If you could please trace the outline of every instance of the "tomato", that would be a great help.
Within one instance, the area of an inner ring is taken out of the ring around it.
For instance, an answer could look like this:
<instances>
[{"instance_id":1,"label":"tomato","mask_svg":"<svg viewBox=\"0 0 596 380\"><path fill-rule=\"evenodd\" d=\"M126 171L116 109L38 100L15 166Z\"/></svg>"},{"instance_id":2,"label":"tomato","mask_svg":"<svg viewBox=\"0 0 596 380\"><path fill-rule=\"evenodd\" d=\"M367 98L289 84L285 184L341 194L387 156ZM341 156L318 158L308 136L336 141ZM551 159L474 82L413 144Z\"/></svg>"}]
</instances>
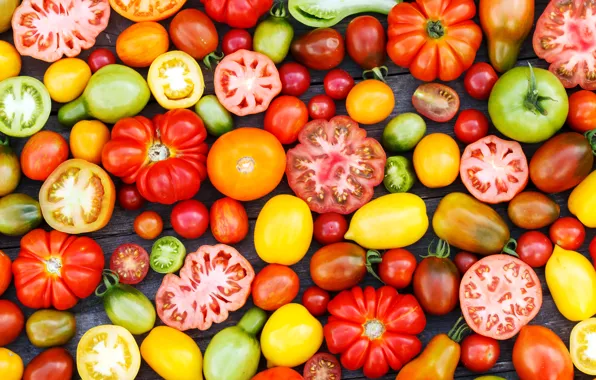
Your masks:
<instances>
[{"instance_id":1,"label":"tomato","mask_svg":"<svg viewBox=\"0 0 596 380\"><path fill-rule=\"evenodd\" d=\"M284 305L292 302L298 294L300 287L300 281L298 275L290 268L283 265L275 264L269 264L260 271L256 276L252 285L252 295L255 306L267 311L273 311L278 309Z\"/></svg>"},{"instance_id":2,"label":"tomato","mask_svg":"<svg viewBox=\"0 0 596 380\"><path fill-rule=\"evenodd\" d=\"M560 206L551 198L541 193L532 191L526 191L518 194L512 199L508 206L508 215L513 224L521 228L530 230L543 228L551 224L559 218L560 212Z\"/></svg>"},{"instance_id":3,"label":"tomato","mask_svg":"<svg viewBox=\"0 0 596 380\"><path fill-rule=\"evenodd\" d=\"M452 119L458 111L460 106L460 100L458 94L450 87L442 84L432 83L426 83L419 86L414 93L412 97L412 103L417 112L430 119L437 122L446 122Z\"/></svg>"},{"instance_id":4,"label":"tomato","mask_svg":"<svg viewBox=\"0 0 596 380\"><path fill-rule=\"evenodd\" d=\"M312 286L307 289L304 293L302 299L302 303L310 313L314 316L320 316L324 315L327 311L327 306L330 300L330 293L316 286Z\"/></svg>"},{"instance_id":5,"label":"tomato","mask_svg":"<svg viewBox=\"0 0 596 380\"><path fill-rule=\"evenodd\" d=\"M160 24L152 21L144 21L133 24L121 32L118 36L116 43L116 52L121 61L127 66L131 67L140 68L149 67L156 58L168 51L169 47L168 31Z\"/></svg>"},{"instance_id":6,"label":"tomato","mask_svg":"<svg viewBox=\"0 0 596 380\"><path fill-rule=\"evenodd\" d=\"M314 225L314 239L321 244L324 245L340 242L342 241L344 236L348 229L348 224L344 216L334 212L320 214L315 220Z\"/></svg>"},{"instance_id":7,"label":"tomato","mask_svg":"<svg viewBox=\"0 0 596 380\"><path fill-rule=\"evenodd\" d=\"M486 372L493 368L500 356L500 351L499 342L495 339L477 334L471 334L463 339L461 343L461 360L464 366L469 370L475 372Z\"/></svg>"},{"instance_id":8,"label":"tomato","mask_svg":"<svg viewBox=\"0 0 596 380\"><path fill-rule=\"evenodd\" d=\"M308 110L305 104L298 97L284 95L275 99L270 105L265 114L264 125L264 129L276 136L279 141L283 144L290 144L296 141L299 133L308 121Z\"/></svg>"},{"instance_id":9,"label":"tomato","mask_svg":"<svg viewBox=\"0 0 596 380\"><path fill-rule=\"evenodd\" d=\"M355 286L363 280L367 272L367 259L366 251L362 248L355 244L346 242L341 242L328 245L321 248L315 252L310 261L310 274L313 281L318 287L328 291L339 291L351 288Z\"/></svg>"},{"instance_id":10,"label":"tomato","mask_svg":"<svg viewBox=\"0 0 596 380\"><path fill-rule=\"evenodd\" d=\"M69 136L70 149L74 158L79 158L95 164L101 164L102 150L105 145L110 139L110 131L105 124L96 120L91 121L80 121L71 129L70 138Z\"/></svg>"},{"instance_id":11,"label":"tomato","mask_svg":"<svg viewBox=\"0 0 596 380\"><path fill-rule=\"evenodd\" d=\"M27 177L34 180L45 181L56 168L68 159L69 151L68 144L64 138L56 132L50 131L40 131L31 137L24 146L20 158L21 170Z\"/></svg>"},{"instance_id":12,"label":"tomato","mask_svg":"<svg viewBox=\"0 0 596 380\"><path fill-rule=\"evenodd\" d=\"M22 63L21 62L21 58L19 54L13 45L8 42L4 41L0 41L0 65L3 69L2 73L0 73L0 81L9 78L18 76L21 70Z\"/></svg>"},{"instance_id":13,"label":"tomato","mask_svg":"<svg viewBox=\"0 0 596 380\"><path fill-rule=\"evenodd\" d=\"M25 323L24 320L24 315L17 305L11 301L7 300L0 300L0 346L6 346L16 340L22 331Z\"/></svg>"},{"instance_id":14,"label":"tomato","mask_svg":"<svg viewBox=\"0 0 596 380\"><path fill-rule=\"evenodd\" d=\"M159 239L153 244L150 257L150 266L155 272L164 274L177 272L182 267L186 253L186 249L180 240L172 236L166 236Z\"/></svg>"},{"instance_id":15,"label":"tomato","mask_svg":"<svg viewBox=\"0 0 596 380\"><path fill-rule=\"evenodd\" d=\"M529 231L524 233L518 238L516 252L519 256L520 259L529 265L534 268L545 266L553 251L553 245L547 236L538 231Z\"/></svg>"},{"instance_id":16,"label":"tomato","mask_svg":"<svg viewBox=\"0 0 596 380\"><path fill-rule=\"evenodd\" d=\"M514 141L503 140L494 135L489 135L467 146L461 158L460 173L461 178L468 191L477 199L483 202L493 204L510 201L516 195L524 189L528 181L529 173L527 160L520 144Z\"/></svg>"},{"instance_id":17,"label":"tomato","mask_svg":"<svg viewBox=\"0 0 596 380\"><path fill-rule=\"evenodd\" d=\"M0 297L6 291L10 284L12 279L11 261L9 256L0 250Z\"/></svg>"},{"instance_id":18,"label":"tomato","mask_svg":"<svg viewBox=\"0 0 596 380\"><path fill-rule=\"evenodd\" d=\"M456 181L460 167L460 151L458 146L454 139L448 135L441 133L433 133L426 136L419 142L414 151L413 162L417 177L424 186L431 188L436 188L445 187Z\"/></svg>"},{"instance_id":19,"label":"tomato","mask_svg":"<svg viewBox=\"0 0 596 380\"><path fill-rule=\"evenodd\" d=\"M269 16L260 22L255 29L253 37L253 51L267 55L275 64L279 64L285 59L288 54L292 40L294 36L294 29L288 19L285 5L277 2L270 8Z\"/></svg>"},{"instance_id":20,"label":"tomato","mask_svg":"<svg viewBox=\"0 0 596 380\"><path fill-rule=\"evenodd\" d=\"M423 118L418 115L419 114L407 112L408 113L403 113L391 119L384 129L382 137L382 144L386 151L400 153L409 151L415 148L415 147L424 136L426 132L426 124Z\"/></svg>"},{"instance_id":21,"label":"tomato","mask_svg":"<svg viewBox=\"0 0 596 380\"><path fill-rule=\"evenodd\" d=\"M28 319L26 325L26 331L28 339L34 346L44 348L64 345L70 341L76 334L76 322L74 314L66 311L59 311L51 309L35 311Z\"/></svg>"},{"instance_id":22,"label":"tomato","mask_svg":"<svg viewBox=\"0 0 596 380\"><path fill-rule=\"evenodd\" d=\"M596 203L596 172L592 172L589 176L580 183L571 193L568 199L568 210L574 215L588 228L596 228L596 215L593 211Z\"/></svg>"},{"instance_id":23,"label":"tomato","mask_svg":"<svg viewBox=\"0 0 596 380\"><path fill-rule=\"evenodd\" d=\"M137 244L122 244L113 251L110 261L110 269L118 274L120 283L132 285L137 284L145 278L148 272L149 266L149 257L147 251Z\"/></svg>"},{"instance_id":24,"label":"tomato","mask_svg":"<svg viewBox=\"0 0 596 380\"><path fill-rule=\"evenodd\" d=\"M388 157L385 167L385 175L383 183L388 192L392 193L405 192L410 190L416 180L416 176L413 165L409 159L403 156L394 156L392 157Z\"/></svg>"},{"instance_id":25,"label":"tomato","mask_svg":"<svg viewBox=\"0 0 596 380\"><path fill-rule=\"evenodd\" d=\"M462 312L468 326L475 332L481 335L499 340L506 340L514 336L537 315L542 305L542 290L539 278L531 267L522 261L509 255L497 254L483 258L471 266L462 278L459 291L459 295ZM511 310L515 310L516 318L511 318Z\"/></svg>"},{"instance_id":26,"label":"tomato","mask_svg":"<svg viewBox=\"0 0 596 380\"><path fill-rule=\"evenodd\" d=\"M129 2L125 2L121 0L109 0L111 8L123 17L135 22L150 21L159 21L168 18L177 13L186 2L186 0L171 0L167 2L162 2L158 0L150 0L143 3Z\"/></svg>"},{"instance_id":27,"label":"tomato","mask_svg":"<svg viewBox=\"0 0 596 380\"><path fill-rule=\"evenodd\" d=\"M280 80L282 85L282 94L294 96L298 97L305 93L308 89L310 87L311 79L310 73L306 67L298 63L292 62L286 62L279 69Z\"/></svg>"},{"instance_id":28,"label":"tomato","mask_svg":"<svg viewBox=\"0 0 596 380\"><path fill-rule=\"evenodd\" d=\"M279 73L275 65L271 59L263 54L246 50L239 50L223 58L217 66L214 77L215 94L222 105L229 111L238 116L244 116L265 111L269 106L272 100L281 92L282 86Z\"/></svg>"},{"instance_id":29,"label":"tomato","mask_svg":"<svg viewBox=\"0 0 596 380\"><path fill-rule=\"evenodd\" d=\"M291 47L291 54L297 61L314 70L329 70L337 66L342 62L345 55L345 46L343 37L337 30L330 28L317 28L293 40Z\"/></svg>"},{"instance_id":30,"label":"tomato","mask_svg":"<svg viewBox=\"0 0 596 380\"><path fill-rule=\"evenodd\" d=\"M240 309L245 303L250 294L250 287L255 275L251 265L235 248L221 244L213 246L203 245L197 251L186 255L185 264L180 271L179 276L170 273L165 276L157 293L155 299L157 314L164 323L181 331L196 328L202 331L209 329L213 323L220 323L226 320L230 312Z\"/></svg>"},{"instance_id":31,"label":"tomato","mask_svg":"<svg viewBox=\"0 0 596 380\"><path fill-rule=\"evenodd\" d=\"M356 17L349 23L346 32L346 46L348 54L352 60L365 70L370 70L381 66L384 64L386 57L385 51L386 47L386 38L385 29L378 19L372 16L366 15Z\"/></svg>"},{"instance_id":32,"label":"tomato","mask_svg":"<svg viewBox=\"0 0 596 380\"><path fill-rule=\"evenodd\" d=\"M153 211L144 211L135 218L133 226L135 233L140 237L147 240L152 240L156 238L160 235L163 230L163 221L160 215Z\"/></svg>"},{"instance_id":33,"label":"tomato","mask_svg":"<svg viewBox=\"0 0 596 380\"><path fill-rule=\"evenodd\" d=\"M592 240L589 245L589 252L593 263L596 263L596 235ZM2 294L2 290L1 292L2 287L0 285L0 295ZM1 253L0 255L0 260L1 258Z\"/></svg>"},{"instance_id":34,"label":"tomato","mask_svg":"<svg viewBox=\"0 0 596 380\"><path fill-rule=\"evenodd\" d=\"M195 106L195 111L201 118L207 131L210 135L218 137L230 131L234 128L234 121L231 114L219 101L215 95L206 95L201 98Z\"/></svg>"},{"instance_id":35,"label":"tomato","mask_svg":"<svg viewBox=\"0 0 596 380\"><path fill-rule=\"evenodd\" d=\"M116 64L116 58L114 54L109 50L105 48L99 48L92 51L89 56L87 61L92 73L96 72L103 67L112 64Z\"/></svg>"},{"instance_id":36,"label":"tomato","mask_svg":"<svg viewBox=\"0 0 596 380\"><path fill-rule=\"evenodd\" d=\"M467 72L464 78L464 87L467 93L473 98L479 100L486 100L489 98L491 91L498 79L498 76L494 69L490 64L483 62L478 62L473 64Z\"/></svg>"},{"instance_id":37,"label":"tomato","mask_svg":"<svg viewBox=\"0 0 596 380\"><path fill-rule=\"evenodd\" d=\"M3 197L14 192L18 186L21 178L21 169L19 157L9 144L9 140L6 136L5 138L0 138L0 176L3 180L0 184L0 197Z\"/></svg>"},{"instance_id":38,"label":"tomato","mask_svg":"<svg viewBox=\"0 0 596 380\"><path fill-rule=\"evenodd\" d=\"M282 145L274 135L261 129L244 127L229 132L218 138L212 146L207 157L207 169L210 181L218 191L231 198L242 201L251 201L262 197L273 191L282 180L286 163L286 156Z\"/></svg>"},{"instance_id":39,"label":"tomato","mask_svg":"<svg viewBox=\"0 0 596 380\"><path fill-rule=\"evenodd\" d=\"M224 55L229 55L241 49L246 50L252 50L253 46L253 40L251 34L247 31L243 29L230 29L224 36L221 43Z\"/></svg>"},{"instance_id":40,"label":"tomato","mask_svg":"<svg viewBox=\"0 0 596 380\"><path fill-rule=\"evenodd\" d=\"M461 112L458 117L455 124L454 131L457 138L462 142L466 144L471 144L484 137L488 134L489 126L488 118L480 111L473 109L469 109Z\"/></svg>"},{"instance_id":41,"label":"tomato","mask_svg":"<svg viewBox=\"0 0 596 380\"><path fill-rule=\"evenodd\" d=\"M594 361L594 357L589 350L593 347L593 343L595 323L596 319L594 318L589 318L577 324L571 331L569 348L572 360L575 367L585 374L596 375L596 364Z\"/></svg>"},{"instance_id":42,"label":"tomato","mask_svg":"<svg viewBox=\"0 0 596 380\"><path fill-rule=\"evenodd\" d=\"M336 112L336 107L335 103L333 99L327 95L323 94L319 94L312 97L308 104L308 113L311 119L315 120L319 119L328 120L335 116Z\"/></svg>"},{"instance_id":43,"label":"tomato","mask_svg":"<svg viewBox=\"0 0 596 380\"><path fill-rule=\"evenodd\" d=\"M126 210L132 211L140 209L145 203L145 199L141 196L136 186L129 184L125 184L119 189L118 194L118 201L121 207Z\"/></svg>"},{"instance_id":44,"label":"tomato","mask_svg":"<svg viewBox=\"0 0 596 380\"><path fill-rule=\"evenodd\" d=\"M567 123L574 131L582 133L595 129L596 129L596 94L593 92L585 90L581 90L569 96L569 113L567 119Z\"/></svg>"},{"instance_id":45,"label":"tomato","mask_svg":"<svg viewBox=\"0 0 596 380\"><path fill-rule=\"evenodd\" d=\"M175 232L184 238L189 239L196 239L203 235L207 231L209 223L209 211L205 205L197 200L192 199L190 200L182 201L174 206L171 213L171 223Z\"/></svg>"},{"instance_id":46,"label":"tomato","mask_svg":"<svg viewBox=\"0 0 596 380\"><path fill-rule=\"evenodd\" d=\"M274 367L259 373L250 379L253 380L276 380L280 379L289 380L305 380L299 373L294 370L290 368L284 367Z\"/></svg>"},{"instance_id":47,"label":"tomato","mask_svg":"<svg viewBox=\"0 0 596 380\"><path fill-rule=\"evenodd\" d=\"M260 17L269 11L273 4L273 0L253 0L249 1L243 0L201 0L205 7L206 11L210 18L218 22L227 24L231 27L236 28L246 29L254 27Z\"/></svg>"},{"instance_id":48,"label":"tomato","mask_svg":"<svg viewBox=\"0 0 596 380\"><path fill-rule=\"evenodd\" d=\"M387 285L391 286L397 289L402 289L410 285L417 265L416 257L408 250L401 248L396 249L390 249L383 254L378 270L380 279Z\"/></svg>"},{"instance_id":49,"label":"tomato","mask_svg":"<svg viewBox=\"0 0 596 380\"><path fill-rule=\"evenodd\" d=\"M333 355L326 353L317 353L307 361L304 367L303 374L305 380L339 379L341 375L341 367L338 360Z\"/></svg>"},{"instance_id":50,"label":"tomato","mask_svg":"<svg viewBox=\"0 0 596 380\"><path fill-rule=\"evenodd\" d=\"M27 137L33 135L44 127L49 118L52 106L52 101L48 92L43 83L33 77L25 76L19 76L6 79L0 82L0 132L7 136L14 137Z\"/></svg>"},{"instance_id":51,"label":"tomato","mask_svg":"<svg viewBox=\"0 0 596 380\"><path fill-rule=\"evenodd\" d=\"M23 362L21 358L15 353L6 348L0 347L0 375L3 380L21 380L23 373Z\"/></svg>"},{"instance_id":52,"label":"tomato","mask_svg":"<svg viewBox=\"0 0 596 380\"><path fill-rule=\"evenodd\" d=\"M39 203L34 199L26 194L18 193L13 193L0 198L0 233L9 236L21 236L35 228L40 224L43 219Z\"/></svg>"},{"instance_id":53,"label":"tomato","mask_svg":"<svg viewBox=\"0 0 596 380\"><path fill-rule=\"evenodd\" d=\"M299 134L299 144L288 151L286 172L290 186L297 195L308 203L311 210L319 213L334 212L342 214L349 214L368 202L373 197L373 188L383 180L383 171L386 160L385 154L381 146L375 139L366 137L366 131L362 129L351 119L345 116L337 116L328 121L320 120L310 121ZM330 175L342 165L344 176ZM319 144L320 139L334 142L331 144ZM342 189L341 193L336 189ZM358 167L353 166L356 162Z\"/></svg>"},{"instance_id":54,"label":"tomato","mask_svg":"<svg viewBox=\"0 0 596 380\"><path fill-rule=\"evenodd\" d=\"M475 264L478 260L477 256L469 252L461 251L455 255L453 260L461 275L463 276L473 264Z\"/></svg>"},{"instance_id":55,"label":"tomato","mask_svg":"<svg viewBox=\"0 0 596 380\"><path fill-rule=\"evenodd\" d=\"M349 93L354 86L355 85L354 80L349 73L342 69L333 69L326 74L324 78L324 90L326 94L330 97L335 100L341 100L346 99Z\"/></svg>"},{"instance_id":56,"label":"tomato","mask_svg":"<svg viewBox=\"0 0 596 380\"><path fill-rule=\"evenodd\" d=\"M392 89L385 83L378 80L370 79L359 83L351 89L346 100L346 108L349 116L357 122L363 124L373 124L381 122L391 115L395 106L395 98Z\"/></svg>"},{"instance_id":57,"label":"tomato","mask_svg":"<svg viewBox=\"0 0 596 380\"><path fill-rule=\"evenodd\" d=\"M79 97L84 91L91 76L91 70L86 62L77 58L65 58L57 61L49 66L44 75L43 81L53 101L61 103L67 103L72 101Z\"/></svg>"},{"instance_id":58,"label":"tomato","mask_svg":"<svg viewBox=\"0 0 596 380\"><path fill-rule=\"evenodd\" d=\"M576 219L572 217L564 217L556 220L551 226L549 230L550 239L555 244L566 250L576 250L580 248L585 240L586 233L584 226Z\"/></svg>"},{"instance_id":59,"label":"tomato","mask_svg":"<svg viewBox=\"0 0 596 380\"><path fill-rule=\"evenodd\" d=\"M61 347L55 347L42 352L33 358L24 370L23 380L36 380L40 379L49 380L60 380L72 378L73 369L74 365L74 361L70 353L65 349Z\"/></svg>"},{"instance_id":60,"label":"tomato","mask_svg":"<svg viewBox=\"0 0 596 380\"><path fill-rule=\"evenodd\" d=\"M169 33L176 48L192 56L194 59L201 60L216 50L219 38L215 26L209 17L201 11L197 9L184 9L175 15L171 22L169 29Z\"/></svg>"},{"instance_id":61,"label":"tomato","mask_svg":"<svg viewBox=\"0 0 596 380\"><path fill-rule=\"evenodd\" d=\"M244 206L239 202L229 197L225 197L215 201L211 207L210 212L210 221L211 231L215 239L219 242L225 244L234 244L238 243L244 239L248 233L249 227L248 217Z\"/></svg>"}]
</instances>

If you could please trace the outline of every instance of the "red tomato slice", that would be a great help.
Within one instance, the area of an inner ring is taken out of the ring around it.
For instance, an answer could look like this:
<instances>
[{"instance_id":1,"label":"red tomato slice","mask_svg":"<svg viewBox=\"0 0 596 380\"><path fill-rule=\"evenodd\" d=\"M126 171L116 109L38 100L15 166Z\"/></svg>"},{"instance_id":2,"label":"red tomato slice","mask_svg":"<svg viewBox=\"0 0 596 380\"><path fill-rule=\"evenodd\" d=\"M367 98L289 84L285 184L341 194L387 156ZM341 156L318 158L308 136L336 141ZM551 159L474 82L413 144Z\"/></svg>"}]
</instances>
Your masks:
<instances>
[{"instance_id":1,"label":"red tomato slice","mask_svg":"<svg viewBox=\"0 0 596 380\"><path fill-rule=\"evenodd\" d=\"M74 57L80 54L82 49L88 49L95 45L96 37L107 27L110 15L110 6L107 0L88 1L84 0L24 0L14 13L12 19L12 26L14 33L14 45L22 56L28 56L48 62L53 62L65 56Z\"/></svg>"},{"instance_id":2,"label":"red tomato slice","mask_svg":"<svg viewBox=\"0 0 596 380\"><path fill-rule=\"evenodd\" d=\"M518 333L520 329L531 321L538 313L542 304L542 290L539 278L531 267L522 261L510 255L497 254L485 257L472 265L462 278L460 286L460 302L463 315L469 327L478 334L500 340L510 339Z\"/></svg>"},{"instance_id":3,"label":"red tomato slice","mask_svg":"<svg viewBox=\"0 0 596 380\"><path fill-rule=\"evenodd\" d=\"M529 172L527 160L520 144L514 141L503 140L491 134L466 147L461 160L460 175L463 182L470 193L480 201L493 204L510 201L513 197L524 189L528 181Z\"/></svg>"},{"instance_id":4,"label":"red tomato slice","mask_svg":"<svg viewBox=\"0 0 596 380\"><path fill-rule=\"evenodd\" d=\"M149 256L146 250L137 244L122 244L113 252L110 261L110 269L116 272L119 276L119 281L124 284L134 285L142 281L147 275L149 267Z\"/></svg>"},{"instance_id":5,"label":"red tomato slice","mask_svg":"<svg viewBox=\"0 0 596 380\"><path fill-rule=\"evenodd\" d=\"M373 188L383 181L386 155L379 142L372 138L367 138L367 132L348 116L337 116L328 121L324 120L315 120L307 123L298 136L300 144L288 151L286 173L290 186L296 195L307 202L311 210L320 213L334 212L344 214L352 213L370 200L373 195Z\"/></svg>"},{"instance_id":6,"label":"red tomato slice","mask_svg":"<svg viewBox=\"0 0 596 380\"><path fill-rule=\"evenodd\" d=\"M242 49L224 58L217 66L214 76L214 82L215 92L220 103L230 112L240 116L259 113L265 111L274 97L280 93L282 87L279 73L273 61L263 54Z\"/></svg>"},{"instance_id":7,"label":"red tomato slice","mask_svg":"<svg viewBox=\"0 0 596 380\"><path fill-rule=\"evenodd\" d=\"M186 0L148 0L142 1L120 0L108 0L113 9L122 16L132 21L138 22L143 21L157 21L165 19L175 14L186 2Z\"/></svg>"},{"instance_id":8,"label":"red tomato slice","mask_svg":"<svg viewBox=\"0 0 596 380\"><path fill-rule=\"evenodd\" d=\"M442 84L432 83L426 83L419 86L414 93L412 97L412 103L417 112L430 119L437 122L445 122L451 120L459 110L460 104L460 100L458 94L450 87Z\"/></svg>"}]
</instances>

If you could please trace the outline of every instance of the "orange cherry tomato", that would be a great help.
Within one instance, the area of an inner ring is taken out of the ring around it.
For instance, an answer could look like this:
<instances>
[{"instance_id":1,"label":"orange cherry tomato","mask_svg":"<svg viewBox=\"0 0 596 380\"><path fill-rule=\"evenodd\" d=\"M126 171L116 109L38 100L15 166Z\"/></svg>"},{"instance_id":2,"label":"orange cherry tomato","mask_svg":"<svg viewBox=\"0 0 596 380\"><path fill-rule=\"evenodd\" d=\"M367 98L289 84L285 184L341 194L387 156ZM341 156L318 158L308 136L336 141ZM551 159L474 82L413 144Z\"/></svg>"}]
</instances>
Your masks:
<instances>
[{"instance_id":1,"label":"orange cherry tomato","mask_svg":"<svg viewBox=\"0 0 596 380\"><path fill-rule=\"evenodd\" d=\"M145 211L137 216L134 221L134 230L137 235L143 239L152 240L156 238L160 235L163 230L163 221L161 217L156 212L152 211Z\"/></svg>"}]
</instances>

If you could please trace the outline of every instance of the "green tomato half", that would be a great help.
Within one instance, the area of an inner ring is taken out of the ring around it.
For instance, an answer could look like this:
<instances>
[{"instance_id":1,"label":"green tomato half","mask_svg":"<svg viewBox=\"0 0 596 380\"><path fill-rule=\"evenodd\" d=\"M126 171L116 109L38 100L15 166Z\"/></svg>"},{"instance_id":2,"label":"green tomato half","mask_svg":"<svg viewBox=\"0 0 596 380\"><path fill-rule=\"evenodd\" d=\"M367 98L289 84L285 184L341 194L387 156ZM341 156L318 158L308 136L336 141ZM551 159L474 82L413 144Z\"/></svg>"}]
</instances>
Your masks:
<instances>
[{"instance_id":1,"label":"green tomato half","mask_svg":"<svg viewBox=\"0 0 596 380\"><path fill-rule=\"evenodd\" d=\"M389 193L400 193L409 191L412 187L416 180L416 176L414 168L410 160L402 156L395 156L393 157L389 157L386 162L384 179L383 183Z\"/></svg>"}]
</instances>

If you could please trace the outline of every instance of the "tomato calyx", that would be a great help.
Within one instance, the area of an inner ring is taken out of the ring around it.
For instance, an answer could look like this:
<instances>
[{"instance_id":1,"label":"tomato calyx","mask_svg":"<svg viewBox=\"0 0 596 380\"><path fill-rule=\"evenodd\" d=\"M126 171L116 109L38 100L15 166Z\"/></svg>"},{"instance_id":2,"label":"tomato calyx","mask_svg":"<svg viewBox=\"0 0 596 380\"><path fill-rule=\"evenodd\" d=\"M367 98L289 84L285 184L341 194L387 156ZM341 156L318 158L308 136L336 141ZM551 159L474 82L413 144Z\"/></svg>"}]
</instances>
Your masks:
<instances>
[{"instance_id":1,"label":"tomato calyx","mask_svg":"<svg viewBox=\"0 0 596 380\"><path fill-rule=\"evenodd\" d=\"M440 20L429 20L427 23L426 28L426 32L429 37L434 39L438 39L444 36L445 32L445 28Z\"/></svg>"},{"instance_id":2,"label":"tomato calyx","mask_svg":"<svg viewBox=\"0 0 596 380\"><path fill-rule=\"evenodd\" d=\"M384 83L386 83L386 79L385 79L388 75L389 71L387 67L388 66L379 66L381 67L376 67L372 69L364 71L362 76L364 81L365 80L372 79L378 80Z\"/></svg>"},{"instance_id":3,"label":"tomato calyx","mask_svg":"<svg viewBox=\"0 0 596 380\"><path fill-rule=\"evenodd\" d=\"M440 238L436 245L435 244L433 239L427 250L428 254L420 257L425 258L435 257L441 259L447 259L450 255L450 246L448 242ZM433 246L435 248L433 251Z\"/></svg>"},{"instance_id":4,"label":"tomato calyx","mask_svg":"<svg viewBox=\"0 0 596 380\"><path fill-rule=\"evenodd\" d=\"M224 58L225 54L223 53L212 52L203 58L203 63L208 69L212 71L215 66Z\"/></svg>"},{"instance_id":5,"label":"tomato calyx","mask_svg":"<svg viewBox=\"0 0 596 380\"><path fill-rule=\"evenodd\" d=\"M103 297L111 288L118 286L119 282L119 275L115 272L109 269L105 269L103 272L103 284L99 284L95 291L95 295L99 297ZM105 285L105 291L100 291L101 287ZM112 285L112 281L114 282Z\"/></svg>"},{"instance_id":6,"label":"tomato calyx","mask_svg":"<svg viewBox=\"0 0 596 380\"><path fill-rule=\"evenodd\" d=\"M366 254L366 261L365 265L368 273L372 275L378 280L384 284L386 283L379 277L372 267L373 264L379 264L383 261L382 256L380 252L375 250L368 250Z\"/></svg>"},{"instance_id":7,"label":"tomato calyx","mask_svg":"<svg viewBox=\"0 0 596 380\"><path fill-rule=\"evenodd\" d=\"M524 102L524 107L529 110L536 114L540 114L545 116L549 113L541 103L546 100L555 101L554 99L550 97L540 96L537 88L537 84L535 75L531 63L528 62L530 72L530 76L528 80L529 87Z\"/></svg>"},{"instance_id":8,"label":"tomato calyx","mask_svg":"<svg viewBox=\"0 0 596 380\"><path fill-rule=\"evenodd\" d=\"M592 149L592 152L595 156L596 154L596 129L594 129L584 133L584 135L588 141ZM1 141L0 143L1 145Z\"/></svg>"},{"instance_id":9,"label":"tomato calyx","mask_svg":"<svg viewBox=\"0 0 596 380\"><path fill-rule=\"evenodd\" d=\"M276 1L269 11L270 16L277 18L287 18L288 16L284 3L280 1Z\"/></svg>"},{"instance_id":10,"label":"tomato calyx","mask_svg":"<svg viewBox=\"0 0 596 380\"><path fill-rule=\"evenodd\" d=\"M363 325L363 335L366 336L370 341L378 339L382 337L386 330L384 323L377 319L371 319L366 321Z\"/></svg>"},{"instance_id":11,"label":"tomato calyx","mask_svg":"<svg viewBox=\"0 0 596 380\"><path fill-rule=\"evenodd\" d=\"M47 272L53 275L59 276L61 275L62 261L62 260L56 257L50 257L49 259L44 261L45 267Z\"/></svg>"},{"instance_id":12,"label":"tomato calyx","mask_svg":"<svg viewBox=\"0 0 596 380\"><path fill-rule=\"evenodd\" d=\"M516 251L518 245L516 240L512 238L510 238L505 245L502 250L502 254L506 254L519 258L519 256Z\"/></svg>"},{"instance_id":13,"label":"tomato calyx","mask_svg":"<svg viewBox=\"0 0 596 380\"><path fill-rule=\"evenodd\" d=\"M447 334L450 339L456 343L460 343L463 338L464 334L470 330L469 326L468 326L463 317L464 316L460 316L452 328Z\"/></svg>"}]
</instances>

